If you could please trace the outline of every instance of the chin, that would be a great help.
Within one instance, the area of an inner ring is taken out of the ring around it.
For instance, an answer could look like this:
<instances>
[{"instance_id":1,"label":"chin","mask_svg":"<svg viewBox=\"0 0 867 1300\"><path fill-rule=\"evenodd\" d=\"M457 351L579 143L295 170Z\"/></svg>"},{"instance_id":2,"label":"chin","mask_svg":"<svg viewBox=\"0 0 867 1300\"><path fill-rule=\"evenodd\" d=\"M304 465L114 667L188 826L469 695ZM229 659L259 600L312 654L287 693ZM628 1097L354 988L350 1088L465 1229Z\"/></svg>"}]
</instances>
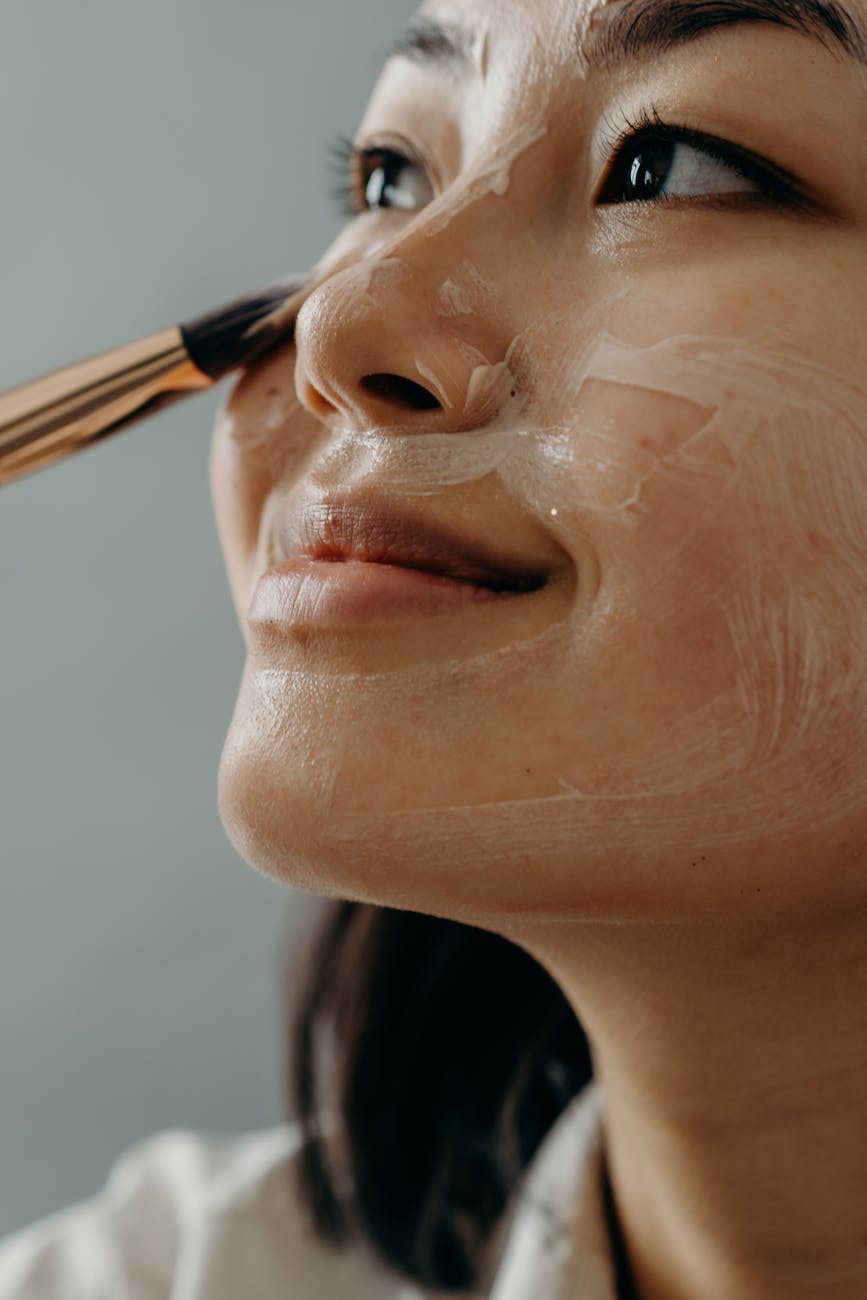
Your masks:
<instances>
[{"instance_id":1,"label":"chin","mask_svg":"<svg viewBox=\"0 0 867 1300\"><path fill-rule=\"evenodd\" d=\"M351 807L347 791L337 793L334 772L341 770L338 756L318 745L308 753L305 738L314 728L280 726L275 718L268 722L260 709L249 710L242 690L221 754L218 773L218 809L225 833L240 857L258 872L285 885L331 898L393 906L396 880L378 869L376 834L358 836L354 831L355 819L369 815L363 808Z\"/></svg>"},{"instance_id":2,"label":"chin","mask_svg":"<svg viewBox=\"0 0 867 1300\"><path fill-rule=\"evenodd\" d=\"M286 781L285 774L278 781L265 762L250 753L239 752L228 739L221 757L218 776L218 804L221 821L228 838L242 859L261 874L292 887L326 896L348 897L349 882L338 882L324 861L320 833L323 819L303 789Z\"/></svg>"}]
</instances>

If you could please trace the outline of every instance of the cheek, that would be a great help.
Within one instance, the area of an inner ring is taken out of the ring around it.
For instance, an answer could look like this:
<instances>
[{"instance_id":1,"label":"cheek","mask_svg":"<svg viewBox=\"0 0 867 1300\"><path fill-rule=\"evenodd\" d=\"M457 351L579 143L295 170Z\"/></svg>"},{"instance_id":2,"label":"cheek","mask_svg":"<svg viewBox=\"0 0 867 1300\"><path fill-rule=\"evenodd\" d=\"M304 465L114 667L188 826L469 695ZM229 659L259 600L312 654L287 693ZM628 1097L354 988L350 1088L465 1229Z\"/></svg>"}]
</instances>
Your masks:
<instances>
[{"instance_id":1,"label":"cheek","mask_svg":"<svg viewBox=\"0 0 867 1300\"><path fill-rule=\"evenodd\" d=\"M262 546L262 524L269 498L274 497L276 509L299 477L326 434L300 406L294 389L295 349L290 345L279 349L245 373L219 411L213 429L210 452L210 480L215 519L239 619L246 613L253 585L267 562Z\"/></svg>"},{"instance_id":2,"label":"cheek","mask_svg":"<svg viewBox=\"0 0 867 1300\"><path fill-rule=\"evenodd\" d=\"M236 419L229 406L222 406L218 412L212 434L210 452L210 484L215 521L237 616L241 620L246 612L243 606L248 580L249 557L255 548L258 523L264 497L265 485L251 474L236 438Z\"/></svg>"},{"instance_id":3,"label":"cheek","mask_svg":"<svg viewBox=\"0 0 867 1300\"><path fill-rule=\"evenodd\" d=\"M635 778L665 749L697 780L696 743L704 742L704 776L741 773L780 796L810 788L812 797L840 795L842 777L858 786L867 707L858 667L867 653L867 401L848 380L815 371L784 354L688 337L641 350L604 339L590 361L574 412L575 464L586 471L574 480L577 518L590 519L601 556L599 652L619 716L634 720L626 763Z\"/></svg>"}]
</instances>

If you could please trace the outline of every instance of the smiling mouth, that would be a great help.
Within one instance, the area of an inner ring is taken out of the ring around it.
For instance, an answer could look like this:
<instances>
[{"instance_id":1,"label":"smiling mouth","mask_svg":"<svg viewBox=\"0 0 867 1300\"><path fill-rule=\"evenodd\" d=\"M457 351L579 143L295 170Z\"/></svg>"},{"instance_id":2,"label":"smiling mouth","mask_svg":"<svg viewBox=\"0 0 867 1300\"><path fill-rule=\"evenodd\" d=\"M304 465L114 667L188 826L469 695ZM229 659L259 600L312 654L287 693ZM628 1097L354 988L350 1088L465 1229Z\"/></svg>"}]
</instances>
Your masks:
<instances>
[{"instance_id":1,"label":"smiling mouth","mask_svg":"<svg viewBox=\"0 0 867 1300\"><path fill-rule=\"evenodd\" d=\"M364 565L393 567L503 594L522 594L538 590L546 584L551 573L521 556L505 555L494 549L486 538L466 536L448 530L436 522L402 513L391 504L361 498L350 502L329 500L311 504L296 520L291 536L284 536L277 552L281 559L306 558L317 562L341 564L356 562Z\"/></svg>"},{"instance_id":2,"label":"smiling mouth","mask_svg":"<svg viewBox=\"0 0 867 1300\"><path fill-rule=\"evenodd\" d=\"M407 573L489 591L498 594L523 594L539 590L547 584L547 575L490 575L469 564L424 562L416 560L396 557L392 554L352 553L335 552L326 547L318 547L306 558L318 564L352 565L374 566L400 570Z\"/></svg>"},{"instance_id":3,"label":"smiling mouth","mask_svg":"<svg viewBox=\"0 0 867 1300\"><path fill-rule=\"evenodd\" d=\"M521 596L529 600L558 575L558 557L526 520L504 512L489 516L457 515L463 526L460 531L379 493L310 499L286 510L270 538L268 554L271 565L258 581L248 613L248 621L266 628L313 626L338 629L435 615L472 618L474 609L505 607ZM508 548L496 545L494 537L509 538Z\"/></svg>"}]
</instances>

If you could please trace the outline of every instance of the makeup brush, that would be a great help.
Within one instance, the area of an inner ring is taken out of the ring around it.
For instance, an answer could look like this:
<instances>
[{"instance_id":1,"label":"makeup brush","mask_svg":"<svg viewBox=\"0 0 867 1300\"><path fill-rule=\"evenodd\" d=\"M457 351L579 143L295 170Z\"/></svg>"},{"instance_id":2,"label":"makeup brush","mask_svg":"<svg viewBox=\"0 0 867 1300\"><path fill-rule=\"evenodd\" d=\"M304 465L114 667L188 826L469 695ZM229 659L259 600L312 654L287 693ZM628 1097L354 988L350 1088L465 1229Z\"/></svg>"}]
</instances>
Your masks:
<instances>
[{"instance_id":1,"label":"makeup brush","mask_svg":"<svg viewBox=\"0 0 867 1300\"><path fill-rule=\"evenodd\" d=\"M291 338L299 309L316 284L310 274L282 279L216 310L61 369L0 394L0 485L16 479L80 450L197 391L209 389L233 369L261 357L274 346Z\"/></svg>"}]
</instances>

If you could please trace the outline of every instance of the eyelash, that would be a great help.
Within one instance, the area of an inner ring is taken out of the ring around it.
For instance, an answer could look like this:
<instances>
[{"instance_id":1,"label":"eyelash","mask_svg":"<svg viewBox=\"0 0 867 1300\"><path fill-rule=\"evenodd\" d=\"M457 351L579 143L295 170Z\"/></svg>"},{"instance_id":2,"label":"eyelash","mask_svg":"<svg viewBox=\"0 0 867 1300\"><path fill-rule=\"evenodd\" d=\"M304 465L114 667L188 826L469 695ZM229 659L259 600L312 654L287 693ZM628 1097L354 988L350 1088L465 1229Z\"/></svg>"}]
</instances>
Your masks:
<instances>
[{"instance_id":1,"label":"eyelash","mask_svg":"<svg viewBox=\"0 0 867 1300\"><path fill-rule=\"evenodd\" d=\"M411 162L396 151L383 148L359 149L350 138L340 135L329 146L331 166L338 176L338 181L331 192L339 211L348 218L369 211L365 199L366 186L370 178L370 172L366 173L366 168L374 159L385 158Z\"/></svg>"},{"instance_id":2,"label":"eyelash","mask_svg":"<svg viewBox=\"0 0 867 1300\"><path fill-rule=\"evenodd\" d=\"M603 119L608 135L603 145L609 161L600 188L600 194L607 190L628 145L633 152L638 146L651 142L684 143L729 167L736 173L757 185L762 192L748 196L752 205L781 206L806 209L811 207L795 179L755 154L706 133L664 121L654 106L643 110L634 121L624 115L620 127L609 118ZM413 159L387 147L357 148L351 139L340 135L330 146L331 158L340 178L333 194L340 212L350 218L376 209L367 207L365 195L367 186L377 164L387 161L417 165ZM657 203L701 203L705 206L712 205L731 206L731 199L708 197L689 198L660 196L652 200L620 200L621 205Z\"/></svg>"},{"instance_id":3,"label":"eyelash","mask_svg":"<svg viewBox=\"0 0 867 1300\"><path fill-rule=\"evenodd\" d=\"M636 121L622 113L620 127L608 117L602 118L608 134L603 146L609 161L600 190L604 192L617 171L617 165L628 145L632 150L651 141L685 144L728 167L735 173L757 185L761 192L747 197L752 205L779 206L785 204L806 209L811 207L796 179L758 155L722 139L692 128L666 122L653 105L641 111ZM707 205L731 206L731 200L721 196L716 200L713 196L688 198L661 196L651 201L657 203L700 203Z\"/></svg>"}]
</instances>

